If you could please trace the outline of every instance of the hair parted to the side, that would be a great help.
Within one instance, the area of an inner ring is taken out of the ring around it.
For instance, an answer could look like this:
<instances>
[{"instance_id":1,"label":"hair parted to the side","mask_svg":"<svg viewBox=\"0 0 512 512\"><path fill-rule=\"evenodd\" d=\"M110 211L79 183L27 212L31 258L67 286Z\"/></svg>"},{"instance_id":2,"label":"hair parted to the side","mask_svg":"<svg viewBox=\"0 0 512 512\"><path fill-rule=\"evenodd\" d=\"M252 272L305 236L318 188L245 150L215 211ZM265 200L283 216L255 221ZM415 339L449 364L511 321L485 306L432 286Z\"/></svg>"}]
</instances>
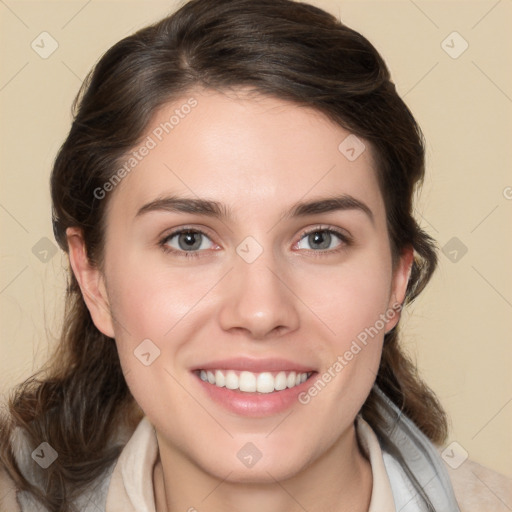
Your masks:
<instances>
[{"instance_id":1,"label":"hair parted to the side","mask_svg":"<svg viewBox=\"0 0 512 512\"><path fill-rule=\"evenodd\" d=\"M395 259L404 248L412 246L416 252L405 303L412 301L428 282L438 262L432 239L420 229L412 215L413 195L424 174L424 148L421 132L409 110L397 94L383 59L364 37L329 14L311 5L285 0L191 0L171 16L120 41L106 52L84 83L74 104L74 123L56 159L51 177L54 231L60 247L67 252L66 229L74 225L82 230L90 261L101 268L105 214L109 196L100 201L93 193L112 177L123 157L140 141L154 112L167 102L182 98L197 88L228 90L242 87L315 109L371 145L377 158L379 184L384 198L391 246ZM46 368L16 388L9 403L9 415L1 421L0 458L18 488L30 493L50 511L72 511L72 502L84 487L104 472L118 456L121 446L112 442L120 430L132 431L141 414L124 380L114 341L100 333L93 323L74 275L70 268L63 331L58 349ZM443 442L447 433L446 416L432 391L421 381L412 362L401 352L397 328L386 334L377 384L433 442ZM9 441L17 426L24 430L34 449L44 439L60 454L58 458L47 470L39 470L38 482L29 482L18 466ZM373 391L363 406L362 415L380 435Z\"/></svg>"}]
</instances>

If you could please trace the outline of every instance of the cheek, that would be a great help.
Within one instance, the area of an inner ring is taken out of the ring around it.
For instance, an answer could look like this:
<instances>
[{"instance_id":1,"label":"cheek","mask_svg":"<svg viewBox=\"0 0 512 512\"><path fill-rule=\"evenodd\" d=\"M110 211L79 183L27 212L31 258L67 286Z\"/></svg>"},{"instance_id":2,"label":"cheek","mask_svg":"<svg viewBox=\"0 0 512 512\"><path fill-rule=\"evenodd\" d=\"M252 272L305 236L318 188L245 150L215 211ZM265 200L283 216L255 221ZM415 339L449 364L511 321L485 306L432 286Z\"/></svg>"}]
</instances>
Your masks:
<instances>
[{"instance_id":1,"label":"cheek","mask_svg":"<svg viewBox=\"0 0 512 512\"><path fill-rule=\"evenodd\" d=\"M347 349L347 343L357 338L360 333L365 332L373 327L380 331L385 327L379 317L387 311L391 288L391 262L384 256L368 252L353 258L337 267L323 268L317 268L312 271L304 278L300 293L304 300L325 327L334 348L338 351L343 351Z\"/></svg>"},{"instance_id":2,"label":"cheek","mask_svg":"<svg viewBox=\"0 0 512 512\"><path fill-rule=\"evenodd\" d=\"M129 387L136 400L146 412L158 407L161 395L153 390L165 390L172 398L173 407L186 407L187 397L175 379L181 379L180 366L184 350L190 342L198 324L197 314L205 314L211 316L209 292L219 280L216 269L205 267L198 271L190 272L185 269L151 262L146 258L117 251L116 265L110 265L107 269L109 296L115 329L115 340L124 374Z\"/></svg>"},{"instance_id":3,"label":"cheek","mask_svg":"<svg viewBox=\"0 0 512 512\"><path fill-rule=\"evenodd\" d=\"M177 356L185 342L176 335L186 322L182 322L198 298L192 287L175 287L169 279L155 271L132 266L130 273L116 272L109 282L112 312L116 319L115 340L124 376L131 393L146 415L155 417L162 408L162 398L165 397L166 406L173 410L181 410L187 406L187 397L178 383L179 376L175 370Z\"/></svg>"},{"instance_id":4,"label":"cheek","mask_svg":"<svg viewBox=\"0 0 512 512\"><path fill-rule=\"evenodd\" d=\"M203 300L218 279L214 269L189 272L184 268L173 268L164 264L155 265L142 258L131 258L130 261L120 261L113 270L109 282L109 295L113 312L126 329L118 331L121 337L126 338L126 331L130 332L130 337L140 341L145 338L166 339L172 335L172 331L193 311L199 303L203 304L208 302Z\"/></svg>"},{"instance_id":5,"label":"cheek","mask_svg":"<svg viewBox=\"0 0 512 512\"><path fill-rule=\"evenodd\" d=\"M321 324L325 337L317 338L315 350L321 353L324 364L323 370L306 393L302 397L301 403L313 408L315 415L321 415L325 410L333 410L324 404L343 404L343 410L338 413L343 416L347 413L355 415L360 408L373 384L379 367L386 322L382 319L388 310L392 278L391 258L386 258L386 252L369 252L361 254L335 269L317 269L309 275L301 292L317 319L311 320L317 326Z\"/></svg>"}]
</instances>

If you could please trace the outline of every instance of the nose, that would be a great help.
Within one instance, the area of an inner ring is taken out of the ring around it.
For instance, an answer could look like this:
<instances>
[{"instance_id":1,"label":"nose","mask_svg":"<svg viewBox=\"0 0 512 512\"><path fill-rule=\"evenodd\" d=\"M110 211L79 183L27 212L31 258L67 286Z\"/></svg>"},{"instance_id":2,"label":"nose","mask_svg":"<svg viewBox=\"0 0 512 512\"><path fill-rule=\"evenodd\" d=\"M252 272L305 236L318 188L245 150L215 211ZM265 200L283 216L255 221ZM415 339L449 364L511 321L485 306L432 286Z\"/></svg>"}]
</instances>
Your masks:
<instances>
[{"instance_id":1,"label":"nose","mask_svg":"<svg viewBox=\"0 0 512 512\"><path fill-rule=\"evenodd\" d=\"M219 315L219 321L223 330L235 333L243 333L252 339L263 340L283 335L297 329L299 325L299 316L297 308L297 299L286 281L286 277L277 268L271 257L266 257L264 252L255 262L248 263L241 258L237 257L232 270L223 282L221 304Z\"/></svg>"}]
</instances>

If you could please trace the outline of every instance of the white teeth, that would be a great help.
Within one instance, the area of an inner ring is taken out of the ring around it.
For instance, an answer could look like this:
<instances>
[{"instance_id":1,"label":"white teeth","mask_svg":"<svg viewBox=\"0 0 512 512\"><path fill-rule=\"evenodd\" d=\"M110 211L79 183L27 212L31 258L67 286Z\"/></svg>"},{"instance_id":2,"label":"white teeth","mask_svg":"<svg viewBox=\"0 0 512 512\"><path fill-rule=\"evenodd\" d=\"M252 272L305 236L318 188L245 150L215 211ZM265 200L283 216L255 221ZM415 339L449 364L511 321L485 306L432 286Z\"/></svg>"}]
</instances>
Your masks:
<instances>
[{"instance_id":1,"label":"white teeth","mask_svg":"<svg viewBox=\"0 0 512 512\"><path fill-rule=\"evenodd\" d=\"M219 370L218 369L215 373L215 384L219 387L224 387L225 385L225 377L223 373Z\"/></svg>"},{"instance_id":2,"label":"white teeth","mask_svg":"<svg viewBox=\"0 0 512 512\"><path fill-rule=\"evenodd\" d=\"M288 375L287 380L287 387L290 388L294 387L295 385L296 373L294 372L292 372Z\"/></svg>"},{"instance_id":3,"label":"white teeth","mask_svg":"<svg viewBox=\"0 0 512 512\"><path fill-rule=\"evenodd\" d=\"M253 373L246 371L241 371L239 378L239 387L240 391L249 392L256 392L256 377Z\"/></svg>"},{"instance_id":4,"label":"white teeth","mask_svg":"<svg viewBox=\"0 0 512 512\"><path fill-rule=\"evenodd\" d=\"M225 384L226 388L231 389L238 389L239 387L239 381L238 377L235 372L230 370L231 371L228 371L225 377Z\"/></svg>"},{"instance_id":5,"label":"white teeth","mask_svg":"<svg viewBox=\"0 0 512 512\"><path fill-rule=\"evenodd\" d=\"M274 376L271 372L264 372L257 374L246 371L242 371L238 374L232 370L200 370L200 376L201 380L220 387L225 387L232 390L239 390L243 392L250 392L269 393L294 387L306 381L311 373L298 373L294 371L290 372L281 371Z\"/></svg>"},{"instance_id":6,"label":"white teeth","mask_svg":"<svg viewBox=\"0 0 512 512\"><path fill-rule=\"evenodd\" d=\"M287 385L287 379L286 374L284 371L280 371L275 378L275 385L274 383L275 390L282 390L286 389ZM306 377L307 379L307 374Z\"/></svg>"},{"instance_id":7,"label":"white teeth","mask_svg":"<svg viewBox=\"0 0 512 512\"><path fill-rule=\"evenodd\" d=\"M259 374L257 378L256 384L256 388L258 392L263 393L269 393L274 391L274 379L271 373L265 372Z\"/></svg>"}]
</instances>

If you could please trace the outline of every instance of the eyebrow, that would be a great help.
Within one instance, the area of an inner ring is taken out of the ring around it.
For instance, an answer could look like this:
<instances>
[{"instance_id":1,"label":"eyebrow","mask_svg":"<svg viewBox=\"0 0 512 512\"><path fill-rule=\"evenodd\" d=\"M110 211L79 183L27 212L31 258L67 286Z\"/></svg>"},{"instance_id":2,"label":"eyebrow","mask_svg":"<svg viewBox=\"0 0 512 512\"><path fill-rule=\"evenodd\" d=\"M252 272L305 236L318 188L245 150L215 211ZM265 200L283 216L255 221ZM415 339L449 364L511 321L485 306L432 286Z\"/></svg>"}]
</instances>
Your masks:
<instances>
[{"instance_id":1,"label":"eyebrow","mask_svg":"<svg viewBox=\"0 0 512 512\"><path fill-rule=\"evenodd\" d=\"M137 212L136 218L150 212L161 211L198 214L221 219L227 219L232 217L231 209L227 206L216 201L198 198L188 198L173 196L168 196L155 199L141 207ZM341 195L339 196L329 197L306 202L300 201L294 204L288 212L284 213L283 219L340 211L353 210L362 212L367 215L370 221L374 223L374 215L370 208L363 202L349 195Z\"/></svg>"},{"instance_id":2,"label":"eyebrow","mask_svg":"<svg viewBox=\"0 0 512 512\"><path fill-rule=\"evenodd\" d=\"M353 210L362 212L368 216L372 223L374 222L374 215L370 208L363 202L349 195L343 195L307 202L299 202L295 204L287 214L283 218L300 217L322 213L327 213L337 211Z\"/></svg>"},{"instance_id":3,"label":"eyebrow","mask_svg":"<svg viewBox=\"0 0 512 512\"><path fill-rule=\"evenodd\" d=\"M137 217L149 212L159 211L163 211L183 213L191 213L221 218L222 219L230 217L231 215L229 208L218 202L204 199L187 198L172 196L156 199L146 204L139 209L135 217Z\"/></svg>"}]
</instances>

